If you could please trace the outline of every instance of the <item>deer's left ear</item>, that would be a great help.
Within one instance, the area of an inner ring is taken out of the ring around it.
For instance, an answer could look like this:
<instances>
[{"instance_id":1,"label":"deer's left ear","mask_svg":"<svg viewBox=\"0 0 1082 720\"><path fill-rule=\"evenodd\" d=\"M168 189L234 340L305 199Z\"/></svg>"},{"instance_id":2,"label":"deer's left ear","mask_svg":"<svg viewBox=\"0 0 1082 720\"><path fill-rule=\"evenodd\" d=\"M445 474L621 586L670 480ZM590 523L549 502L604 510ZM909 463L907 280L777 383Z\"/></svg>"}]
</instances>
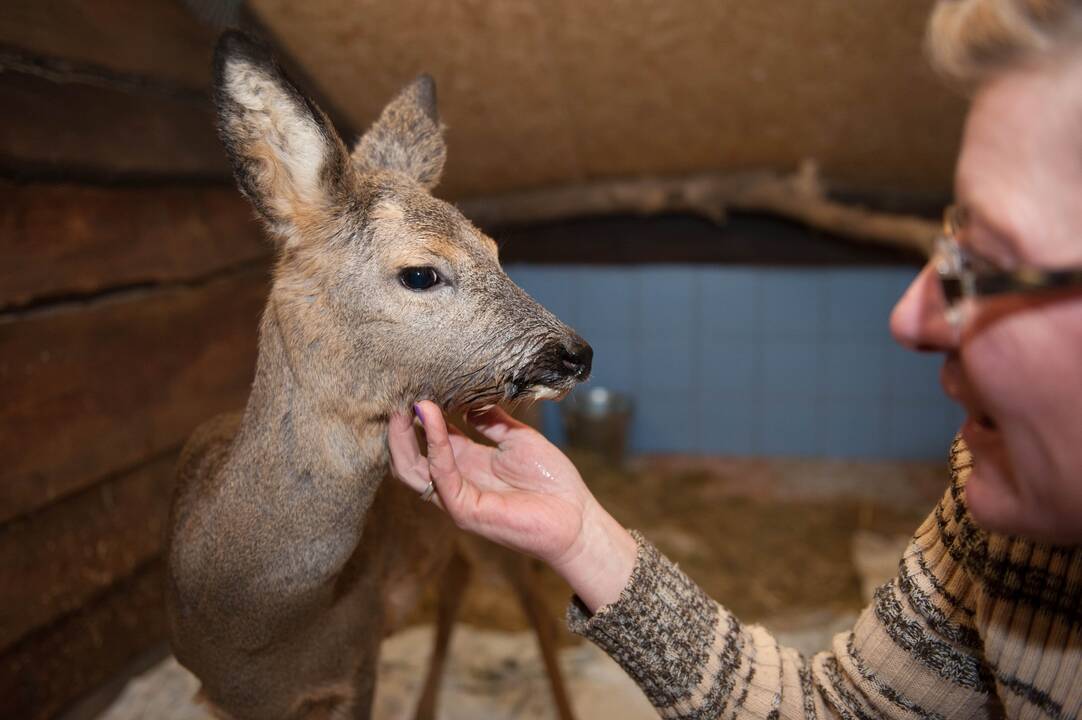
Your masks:
<instances>
[{"instance_id":1,"label":"deer's left ear","mask_svg":"<svg viewBox=\"0 0 1082 720\"><path fill-rule=\"evenodd\" d=\"M422 75L398 94L384 109L379 118L358 142L352 154L353 163L362 171L389 170L403 173L430 190L438 183L446 157L446 149L437 112L435 83L429 75Z\"/></svg>"},{"instance_id":2,"label":"deer's left ear","mask_svg":"<svg viewBox=\"0 0 1082 720\"><path fill-rule=\"evenodd\" d=\"M227 149L239 187L264 218L270 228L289 242L310 219L320 217L320 210L330 206L343 187L343 176L349 168L347 151L325 114L284 76L264 45L241 33L230 30L219 40L215 57L215 98L218 114L220 136Z\"/></svg>"}]
</instances>

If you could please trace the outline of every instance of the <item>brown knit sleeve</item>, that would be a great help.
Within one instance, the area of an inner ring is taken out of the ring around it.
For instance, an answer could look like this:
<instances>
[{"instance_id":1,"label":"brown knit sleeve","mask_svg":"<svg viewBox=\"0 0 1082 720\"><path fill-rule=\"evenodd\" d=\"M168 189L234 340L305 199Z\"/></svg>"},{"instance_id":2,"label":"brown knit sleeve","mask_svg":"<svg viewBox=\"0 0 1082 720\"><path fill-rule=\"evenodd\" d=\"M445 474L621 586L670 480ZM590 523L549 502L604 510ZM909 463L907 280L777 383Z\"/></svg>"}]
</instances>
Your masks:
<instances>
[{"instance_id":1,"label":"brown knit sleeve","mask_svg":"<svg viewBox=\"0 0 1082 720\"><path fill-rule=\"evenodd\" d=\"M767 632L758 626L745 626L719 605L638 532L631 531L638 544L637 561L629 581L618 600L593 614L575 597L567 610L570 630L591 640L613 657L638 684L663 717L715 718L726 712L738 717L778 718L783 717L831 717L814 688L810 671L798 652L780 648Z\"/></svg>"},{"instance_id":2,"label":"brown knit sleeve","mask_svg":"<svg viewBox=\"0 0 1082 720\"><path fill-rule=\"evenodd\" d=\"M574 597L567 611L570 629L602 647L637 683L664 718L927 718L992 718L998 710L994 690L983 664L981 640L973 620L975 589L940 541L937 521L953 497L949 494L919 531L899 564L899 576L881 588L852 631L836 635L831 648L806 661L797 651L780 646L763 627L745 625L710 597L638 532L632 532L638 544L636 567L618 600L592 614Z\"/></svg>"},{"instance_id":3,"label":"brown knit sleeve","mask_svg":"<svg viewBox=\"0 0 1082 720\"><path fill-rule=\"evenodd\" d=\"M698 685L702 670L708 662L710 649L703 641L711 636L718 621L718 606L691 580L636 531L631 531L638 544L637 561L629 582L616 602L606 606L593 616L576 596L567 611L571 630L587 637L613 657L636 679L655 706L673 705L688 693L688 689ZM735 658L735 646L723 650L725 662L731 664Z\"/></svg>"}]
</instances>

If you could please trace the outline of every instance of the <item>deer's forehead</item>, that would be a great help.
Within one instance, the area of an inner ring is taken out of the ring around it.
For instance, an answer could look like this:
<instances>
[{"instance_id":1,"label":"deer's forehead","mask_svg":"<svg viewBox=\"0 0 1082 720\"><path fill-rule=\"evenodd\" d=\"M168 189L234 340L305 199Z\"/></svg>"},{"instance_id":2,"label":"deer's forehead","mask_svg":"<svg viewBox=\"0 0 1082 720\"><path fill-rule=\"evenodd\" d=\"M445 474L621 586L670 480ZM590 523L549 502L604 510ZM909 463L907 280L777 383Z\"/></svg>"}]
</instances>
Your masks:
<instances>
[{"instance_id":1,"label":"deer's forehead","mask_svg":"<svg viewBox=\"0 0 1082 720\"><path fill-rule=\"evenodd\" d=\"M402 202L394 200L382 200L373 207L369 216L391 240L394 245L403 249L425 249L452 259L463 259L469 257L495 258L498 251L496 243L475 228L450 206L429 196L429 202Z\"/></svg>"}]
</instances>

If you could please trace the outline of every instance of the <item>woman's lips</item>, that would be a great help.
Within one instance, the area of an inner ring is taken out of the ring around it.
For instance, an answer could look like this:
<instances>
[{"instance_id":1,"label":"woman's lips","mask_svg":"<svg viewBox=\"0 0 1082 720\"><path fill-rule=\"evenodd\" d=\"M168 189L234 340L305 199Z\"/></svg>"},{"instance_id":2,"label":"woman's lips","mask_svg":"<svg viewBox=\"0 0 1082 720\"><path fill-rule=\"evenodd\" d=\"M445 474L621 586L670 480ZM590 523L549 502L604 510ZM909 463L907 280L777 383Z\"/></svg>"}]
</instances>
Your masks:
<instances>
[{"instance_id":1,"label":"woman's lips","mask_svg":"<svg viewBox=\"0 0 1082 720\"><path fill-rule=\"evenodd\" d=\"M966 424L972 423L974 428L986 432L995 432L998 428L996 421L983 409L983 404L979 402L964 376L959 359L953 355L947 357L941 370L940 379L946 395L966 410L968 414Z\"/></svg>"},{"instance_id":2,"label":"woman's lips","mask_svg":"<svg viewBox=\"0 0 1082 720\"><path fill-rule=\"evenodd\" d=\"M961 435L965 439L966 443L972 447L985 446L998 441L999 437L999 430L991 420L980 419L970 414L966 418L961 428Z\"/></svg>"},{"instance_id":3,"label":"woman's lips","mask_svg":"<svg viewBox=\"0 0 1082 720\"><path fill-rule=\"evenodd\" d=\"M940 373L940 381L946 395L960 404L963 404L963 384L961 378L961 370L958 360L953 356L948 356L945 360Z\"/></svg>"}]
</instances>

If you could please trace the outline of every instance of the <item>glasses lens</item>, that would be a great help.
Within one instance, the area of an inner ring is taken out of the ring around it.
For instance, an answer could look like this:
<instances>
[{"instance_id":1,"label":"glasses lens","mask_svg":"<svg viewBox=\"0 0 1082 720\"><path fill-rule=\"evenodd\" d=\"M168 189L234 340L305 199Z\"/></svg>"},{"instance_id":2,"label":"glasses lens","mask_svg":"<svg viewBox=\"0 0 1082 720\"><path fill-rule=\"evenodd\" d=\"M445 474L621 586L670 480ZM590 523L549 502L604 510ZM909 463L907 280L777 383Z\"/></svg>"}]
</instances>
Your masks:
<instances>
[{"instance_id":1,"label":"glasses lens","mask_svg":"<svg viewBox=\"0 0 1082 720\"><path fill-rule=\"evenodd\" d=\"M945 235L936 238L935 253L933 257L933 263L937 273L944 284L945 294L947 291L947 285L960 288L959 277L962 270L962 259L960 249L950 236ZM954 297L958 296L948 293L947 297Z\"/></svg>"},{"instance_id":2,"label":"glasses lens","mask_svg":"<svg viewBox=\"0 0 1082 720\"><path fill-rule=\"evenodd\" d=\"M961 279L963 261L961 250L951 235L946 234L936 239L936 249L933 261L940 283L944 298L944 311L946 319L955 332L958 332L963 320L963 314L961 301L964 295L963 283ZM947 229L951 225L949 215L944 224Z\"/></svg>"},{"instance_id":3,"label":"glasses lens","mask_svg":"<svg viewBox=\"0 0 1082 720\"><path fill-rule=\"evenodd\" d=\"M950 238L955 239L965 226L966 218L966 212L964 208L958 205L951 205L944 211L944 233Z\"/></svg>"}]
</instances>

